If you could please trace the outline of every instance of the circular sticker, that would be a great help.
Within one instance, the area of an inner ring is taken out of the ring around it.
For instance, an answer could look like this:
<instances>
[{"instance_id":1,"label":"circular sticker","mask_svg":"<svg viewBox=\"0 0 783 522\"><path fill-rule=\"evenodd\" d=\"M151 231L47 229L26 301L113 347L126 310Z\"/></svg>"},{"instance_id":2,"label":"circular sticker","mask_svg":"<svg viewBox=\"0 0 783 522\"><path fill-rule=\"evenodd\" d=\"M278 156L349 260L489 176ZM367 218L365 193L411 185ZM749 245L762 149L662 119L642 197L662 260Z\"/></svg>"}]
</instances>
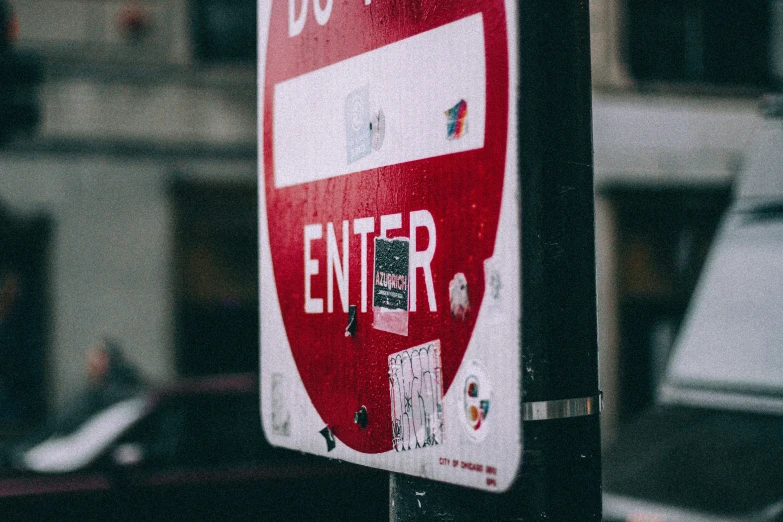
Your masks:
<instances>
[{"instance_id":1,"label":"circular sticker","mask_svg":"<svg viewBox=\"0 0 783 522\"><path fill-rule=\"evenodd\" d=\"M462 403L462 414L463 425L471 439L476 442L482 441L486 436L490 428L492 420L492 387L484 369L478 361L472 360L466 367L461 399Z\"/></svg>"}]
</instances>

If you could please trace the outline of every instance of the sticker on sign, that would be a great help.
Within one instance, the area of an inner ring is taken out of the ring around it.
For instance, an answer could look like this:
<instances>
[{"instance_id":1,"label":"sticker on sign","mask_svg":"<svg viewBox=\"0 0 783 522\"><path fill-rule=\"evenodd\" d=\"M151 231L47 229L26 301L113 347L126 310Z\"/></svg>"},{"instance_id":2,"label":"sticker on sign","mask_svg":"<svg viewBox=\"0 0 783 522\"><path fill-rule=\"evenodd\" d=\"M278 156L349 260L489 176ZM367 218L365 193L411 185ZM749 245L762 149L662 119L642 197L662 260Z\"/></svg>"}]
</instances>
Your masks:
<instances>
[{"instance_id":1,"label":"sticker on sign","mask_svg":"<svg viewBox=\"0 0 783 522\"><path fill-rule=\"evenodd\" d=\"M447 2L390 2L282 0L259 4L259 151L261 327L261 413L266 436L272 444L388 470L493 491L505 491L515 479L522 455L520 368L520 276L516 104L517 67L514 2L465 0Z\"/></svg>"}]
</instances>

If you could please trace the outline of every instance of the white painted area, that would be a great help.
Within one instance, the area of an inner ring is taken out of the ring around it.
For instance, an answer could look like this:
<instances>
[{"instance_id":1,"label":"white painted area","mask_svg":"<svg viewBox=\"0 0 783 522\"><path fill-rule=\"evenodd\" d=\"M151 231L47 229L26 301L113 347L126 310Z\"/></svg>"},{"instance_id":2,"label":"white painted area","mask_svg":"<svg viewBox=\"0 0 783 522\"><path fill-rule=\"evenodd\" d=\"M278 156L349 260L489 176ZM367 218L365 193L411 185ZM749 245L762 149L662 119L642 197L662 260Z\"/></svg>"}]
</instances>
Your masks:
<instances>
[{"instance_id":1,"label":"white painted area","mask_svg":"<svg viewBox=\"0 0 783 522\"><path fill-rule=\"evenodd\" d=\"M273 139L275 186L280 188L385 166L464 151L482 148L484 144L486 81L483 23L481 14L477 14L283 82L275 86L273 112ZM381 149L349 164L346 151L345 102L348 95L364 85L369 85L371 114L383 109L386 124L384 141ZM468 131L461 139L447 140L445 111L462 99L468 103Z\"/></svg>"},{"instance_id":2,"label":"white painted area","mask_svg":"<svg viewBox=\"0 0 783 522\"><path fill-rule=\"evenodd\" d=\"M374 217L354 219L353 224L354 234L360 235L360 268L361 290L361 313L367 312L368 288L367 282L368 270L367 256L368 242L368 235L374 231Z\"/></svg>"},{"instance_id":3,"label":"white painted area","mask_svg":"<svg viewBox=\"0 0 783 522\"><path fill-rule=\"evenodd\" d=\"M334 223L327 223L327 273L327 311L330 313L334 311L334 282L336 278L343 313L348 313L348 281L349 277L348 246L349 221L345 219L342 223L342 237L341 241L342 249L342 258L337 244Z\"/></svg>"},{"instance_id":4,"label":"white painted area","mask_svg":"<svg viewBox=\"0 0 783 522\"><path fill-rule=\"evenodd\" d=\"M431 264L436 249L437 241L436 226L433 218L428 210L418 210L410 213L409 252L409 288L410 312L417 312L417 289L418 269L422 269L427 292L429 312L437 311ZM419 250L417 244L417 228L423 228L427 230L428 243L425 250Z\"/></svg>"},{"instance_id":5,"label":"white painted area","mask_svg":"<svg viewBox=\"0 0 783 522\"><path fill-rule=\"evenodd\" d=\"M743 167L748 151L754 140L762 121L756 112L757 100L706 99L626 94L621 96L593 93L593 121L595 180L597 186L612 182L660 184L729 183Z\"/></svg>"}]
</instances>

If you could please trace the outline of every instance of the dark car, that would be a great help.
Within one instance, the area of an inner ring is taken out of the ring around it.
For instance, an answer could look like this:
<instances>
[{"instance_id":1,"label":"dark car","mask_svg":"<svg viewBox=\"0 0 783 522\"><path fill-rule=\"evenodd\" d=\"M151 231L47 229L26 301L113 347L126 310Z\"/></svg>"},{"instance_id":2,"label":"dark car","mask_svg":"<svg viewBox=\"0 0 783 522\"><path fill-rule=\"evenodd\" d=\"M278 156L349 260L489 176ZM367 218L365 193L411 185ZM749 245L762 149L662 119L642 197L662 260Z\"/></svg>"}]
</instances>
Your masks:
<instances>
[{"instance_id":1,"label":"dark car","mask_svg":"<svg viewBox=\"0 0 783 522\"><path fill-rule=\"evenodd\" d=\"M669 522L676 521L760 521L783 520L783 122L780 118L782 105L780 98L771 105L778 108L758 132L758 147L746 172L740 177L733 203L720 228L674 348L655 407L630 424L621 427L615 444L604 455L604 516L609 520Z\"/></svg>"},{"instance_id":2,"label":"dark car","mask_svg":"<svg viewBox=\"0 0 783 522\"><path fill-rule=\"evenodd\" d=\"M77 469L5 471L0 477L0 520L163 520L167 521L232 520L375 520L388 518L388 474L339 462L315 458L270 447L263 438L258 407L258 383L255 375L232 375L184 381L141 397L139 403L125 402L125 412L137 417L126 423L120 433L97 439L102 448L99 452L86 452L76 447L70 453L95 454ZM58 457L44 462L74 462L73 458Z\"/></svg>"}]
</instances>

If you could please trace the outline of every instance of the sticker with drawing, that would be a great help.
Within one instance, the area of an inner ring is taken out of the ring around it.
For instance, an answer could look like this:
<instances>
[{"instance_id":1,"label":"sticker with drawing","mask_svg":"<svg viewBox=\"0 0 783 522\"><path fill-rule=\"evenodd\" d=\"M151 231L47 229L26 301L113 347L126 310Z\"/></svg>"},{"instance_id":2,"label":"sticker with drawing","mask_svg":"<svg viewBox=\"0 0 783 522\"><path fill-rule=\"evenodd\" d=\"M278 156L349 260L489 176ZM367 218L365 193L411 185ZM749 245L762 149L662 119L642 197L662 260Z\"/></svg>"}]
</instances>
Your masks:
<instances>
[{"instance_id":1,"label":"sticker with drawing","mask_svg":"<svg viewBox=\"0 0 783 522\"><path fill-rule=\"evenodd\" d=\"M440 341L437 340L395 353L388 357L393 447L397 452L441 444L443 440L443 412L442 399L443 395L440 350Z\"/></svg>"}]
</instances>

